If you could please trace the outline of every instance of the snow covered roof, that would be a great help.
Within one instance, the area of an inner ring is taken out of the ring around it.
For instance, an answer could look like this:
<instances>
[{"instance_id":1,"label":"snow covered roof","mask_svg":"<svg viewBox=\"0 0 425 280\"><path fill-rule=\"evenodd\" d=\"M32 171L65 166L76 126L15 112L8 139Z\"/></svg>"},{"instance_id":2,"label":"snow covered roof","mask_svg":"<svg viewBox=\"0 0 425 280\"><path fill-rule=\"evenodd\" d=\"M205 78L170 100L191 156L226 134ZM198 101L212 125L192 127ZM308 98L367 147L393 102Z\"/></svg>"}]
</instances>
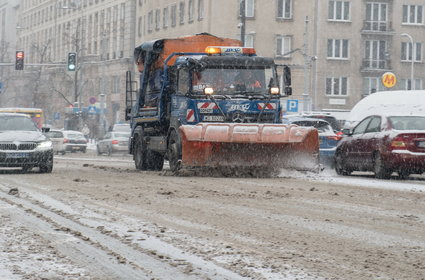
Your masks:
<instances>
[{"instance_id":1,"label":"snow covered roof","mask_svg":"<svg viewBox=\"0 0 425 280\"><path fill-rule=\"evenodd\" d=\"M351 128L364 118L368 116L376 114L389 115L425 115L425 90L410 90L412 91L403 90L401 91L383 91L374 93L364 98L355 105L351 111L345 123L345 127Z\"/></svg>"}]
</instances>

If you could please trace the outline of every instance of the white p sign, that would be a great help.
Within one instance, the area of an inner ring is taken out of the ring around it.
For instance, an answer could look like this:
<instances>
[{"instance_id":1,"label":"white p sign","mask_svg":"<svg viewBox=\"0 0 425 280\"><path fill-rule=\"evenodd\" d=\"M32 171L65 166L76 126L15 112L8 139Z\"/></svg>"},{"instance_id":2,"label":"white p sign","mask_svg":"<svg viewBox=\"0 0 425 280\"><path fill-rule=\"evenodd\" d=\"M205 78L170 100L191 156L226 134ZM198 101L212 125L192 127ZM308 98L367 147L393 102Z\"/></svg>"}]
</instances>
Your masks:
<instances>
[{"instance_id":1,"label":"white p sign","mask_svg":"<svg viewBox=\"0 0 425 280\"><path fill-rule=\"evenodd\" d=\"M287 100L287 112L298 112L298 100Z\"/></svg>"}]
</instances>

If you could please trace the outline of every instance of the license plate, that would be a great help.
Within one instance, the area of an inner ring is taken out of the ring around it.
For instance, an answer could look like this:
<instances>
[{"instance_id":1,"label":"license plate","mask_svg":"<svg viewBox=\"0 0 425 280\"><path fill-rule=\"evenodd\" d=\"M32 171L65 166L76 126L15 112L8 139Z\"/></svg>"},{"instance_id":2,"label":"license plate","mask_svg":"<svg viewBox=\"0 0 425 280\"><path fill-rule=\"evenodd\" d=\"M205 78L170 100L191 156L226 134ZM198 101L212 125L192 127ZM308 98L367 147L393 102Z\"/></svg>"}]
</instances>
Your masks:
<instances>
[{"instance_id":1,"label":"license plate","mask_svg":"<svg viewBox=\"0 0 425 280\"><path fill-rule=\"evenodd\" d=\"M425 141L419 141L417 144L418 147L421 148L425 148Z\"/></svg>"},{"instance_id":2,"label":"license plate","mask_svg":"<svg viewBox=\"0 0 425 280\"><path fill-rule=\"evenodd\" d=\"M6 158L26 158L30 155L27 153L8 153L7 155L6 153Z\"/></svg>"},{"instance_id":3,"label":"license plate","mask_svg":"<svg viewBox=\"0 0 425 280\"><path fill-rule=\"evenodd\" d=\"M80 147L72 147L73 150L80 150Z\"/></svg>"},{"instance_id":4,"label":"license plate","mask_svg":"<svg viewBox=\"0 0 425 280\"><path fill-rule=\"evenodd\" d=\"M220 122L224 121L224 116L204 116L203 119L203 121Z\"/></svg>"}]
</instances>

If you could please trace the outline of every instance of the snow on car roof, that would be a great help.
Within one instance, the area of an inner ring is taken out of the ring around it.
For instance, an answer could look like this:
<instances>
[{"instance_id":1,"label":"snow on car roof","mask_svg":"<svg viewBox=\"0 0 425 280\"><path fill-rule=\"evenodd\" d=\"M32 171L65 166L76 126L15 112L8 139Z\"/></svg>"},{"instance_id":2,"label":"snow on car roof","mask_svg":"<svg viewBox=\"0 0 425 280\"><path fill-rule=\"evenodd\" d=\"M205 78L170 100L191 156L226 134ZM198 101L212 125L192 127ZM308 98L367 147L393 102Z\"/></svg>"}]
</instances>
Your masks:
<instances>
[{"instance_id":1,"label":"snow on car roof","mask_svg":"<svg viewBox=\"0 0 425 280\"><path fill-rule=\"evenodd\" d=\"M366 117L372 115L380 114L381 115L418 115L422 116L425 115L425 97L425 90L412 90L410 91L404 90L402 91L383 91L374 93L359 101L352 109L345 123L345 127L350 128L354 127L357 123Z\"/></svg>"}]
</instances>

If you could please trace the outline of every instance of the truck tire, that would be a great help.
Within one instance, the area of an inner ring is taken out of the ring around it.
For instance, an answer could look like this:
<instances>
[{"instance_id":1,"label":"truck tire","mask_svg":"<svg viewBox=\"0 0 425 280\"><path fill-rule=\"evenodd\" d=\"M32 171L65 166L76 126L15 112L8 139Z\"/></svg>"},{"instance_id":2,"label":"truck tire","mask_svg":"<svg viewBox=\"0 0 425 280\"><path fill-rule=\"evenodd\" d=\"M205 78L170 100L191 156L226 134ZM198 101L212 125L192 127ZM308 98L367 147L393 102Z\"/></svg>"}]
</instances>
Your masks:
<instances>
[{"instance_id":1,"label":"truck tire","mask_svg":"<svg viewBox=\"0 0 425 280\"><path fill-rule=\"evenodd\" d=\"M134 146L134 157L135 165L136 169L141 170L147 170L146 150L146 144L143 138L143 133L140 133L140 134L136 136Z\"/></svg>"},{"instance_id":2,"label":"truck tire","mask_svg":"<svg viewBox=\"0 0 425 280\"><path fill-rule=\"evenodd\" d=\"M164 159L164 155L163 155L159 153L148 149L147 154L147 170L160 171L163 169Z\"/></svg>"},{"instance_id":3,"label":"truck tire","mask_svg":"<svg viewBox=\"0 0 425 280\"><path fill-rule=\"evenodd\" d=\"M174 129L170 134L168 142L168 151L167 151L169 162L170 168L172 172L177 172L181 167L181 144L178 137L177 133Z\"/></svg>"}]
</instances>

